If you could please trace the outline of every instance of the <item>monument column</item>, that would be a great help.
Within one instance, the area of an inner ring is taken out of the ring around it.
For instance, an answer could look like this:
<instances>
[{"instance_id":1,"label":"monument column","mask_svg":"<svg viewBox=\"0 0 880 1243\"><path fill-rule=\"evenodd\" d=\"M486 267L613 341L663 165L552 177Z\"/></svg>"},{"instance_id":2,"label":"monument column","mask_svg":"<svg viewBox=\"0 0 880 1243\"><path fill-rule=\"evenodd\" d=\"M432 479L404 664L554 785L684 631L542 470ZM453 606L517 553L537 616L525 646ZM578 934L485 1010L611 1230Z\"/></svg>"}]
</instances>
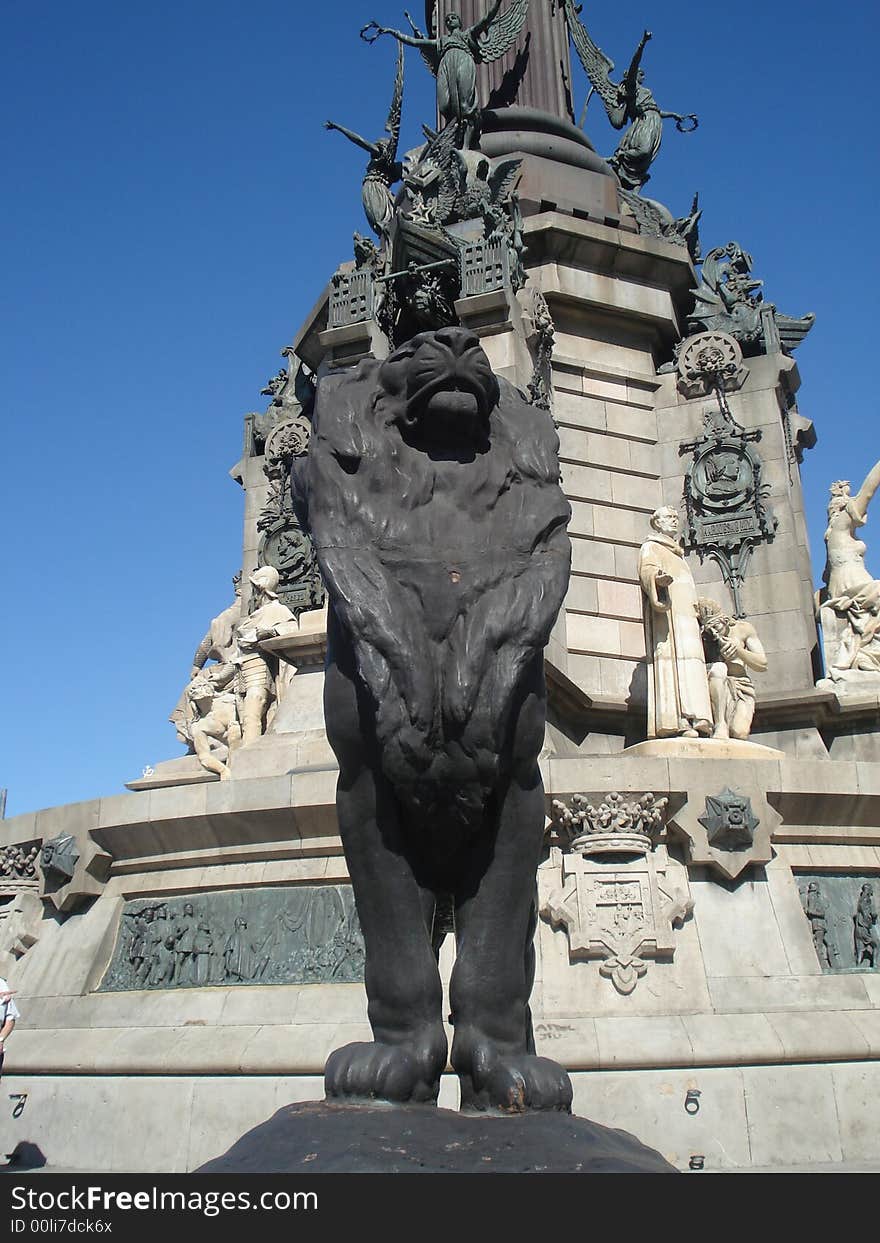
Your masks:
<instances>
[{"instance_id":1,"label":"monument column","mask_svg":"<svg viewBox=\"0 0 880 1243\"><path fill-rule=\"evenodd\" d=\"M562 0L531 0L529 11L521 36L506 55L494 62L477 66L479 97L484 106L514 105L539 110L568 121L574 120L570 94L571 76L568 31ZM475 24L490 10L492 0L436 0L438 32L443 33L446 16L451 12L459 13L465 28ZM426 23L430 29L435 0L426 0ZM526 57L524 76L515 73L518 58ZM492 99L493 92L504 92L501 98Z\"/></svg>"}]
</instances>

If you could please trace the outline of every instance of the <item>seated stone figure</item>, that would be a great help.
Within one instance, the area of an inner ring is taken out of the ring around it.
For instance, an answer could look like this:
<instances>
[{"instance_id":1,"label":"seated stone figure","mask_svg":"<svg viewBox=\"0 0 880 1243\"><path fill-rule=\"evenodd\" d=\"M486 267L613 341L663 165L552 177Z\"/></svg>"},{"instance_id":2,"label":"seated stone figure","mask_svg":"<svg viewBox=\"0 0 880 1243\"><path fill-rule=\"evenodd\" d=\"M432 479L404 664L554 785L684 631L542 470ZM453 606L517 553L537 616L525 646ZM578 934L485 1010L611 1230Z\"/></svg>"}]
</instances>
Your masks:
<instances>
[{"instance_id":1,"label":"seated stone figure","mask_svg":"<svg viewBox=\"0 0 880 1243\"><path fill-rule=\"evenodd\" d=\"M756 694L750 674L754 672L763 673L767 671L768 663L764 648L754 626L745 619L736 620L726 615L716 601L704 598L697 601L697 610L703 635L714 724L712 736L717 739L748 740L755 714Z\"/></svg>"},{"instance_id":2,"label":"seated stone figure","mask_svg":"<svg viewBox=\"0 0 880 1243\"><path fill-rule=\"evenodd\" d=\"M214 755L225 751L229 726L237 722L237 712L229 713L230 698L233 703L237 673L235 662L238 651L236 629L241 617L241 572L233 578L234 601L212 620L194 655L188 683L169 719L176 729L178 740L194 752L207 770L224 776L226 754ZM193 736L192 726L199 722L202 736L200 748ZM216 756L210 763L203 763L208 754ZM241 737L233 731L233 746Z\"/></svg>"},{"instance_id":3,"label":"seated stone figure","mask_svg":"<svg viewBox=\"0 0 880 1243\"><path fill-rule=\"evenodd\" d=\"M339 761L338 818L366 947L366 979L374 1041L338 1049L326 1063L325 1082L328 1098L435 1102L447 1057L441 982L430 936L437 900L452 898L457 951L450 992L454 1038L451 1055L466 1109L571 1109L571 1083L561 1066L535 1054L528 1001L533 981L536 878L545 822L543 787L537 759L543 741L545 710L543 651L566 591L570 567L569 507L559 485L558 442L550 417L493 372L476 336L452 326L416 336L383 363L371 360L320 382L310 453L294 470L294 495L301 521L308 523L331 603L324 707L328 736Z\"/></svg>"},{"instance_id":4,"label":"seated stone figure","mask_svg":"<svg viewBox=\"0 0 880 1243\"><path fill-rule=\"evenodd\" d=\"M183 735L190 740L202 767L226 780L231 775L227 762L229 753L241 740L241 728L239 723L234 666L215 665L193 679L185 693L186 710L183 723L179 727Z\"/></svg>"}]
</instances>

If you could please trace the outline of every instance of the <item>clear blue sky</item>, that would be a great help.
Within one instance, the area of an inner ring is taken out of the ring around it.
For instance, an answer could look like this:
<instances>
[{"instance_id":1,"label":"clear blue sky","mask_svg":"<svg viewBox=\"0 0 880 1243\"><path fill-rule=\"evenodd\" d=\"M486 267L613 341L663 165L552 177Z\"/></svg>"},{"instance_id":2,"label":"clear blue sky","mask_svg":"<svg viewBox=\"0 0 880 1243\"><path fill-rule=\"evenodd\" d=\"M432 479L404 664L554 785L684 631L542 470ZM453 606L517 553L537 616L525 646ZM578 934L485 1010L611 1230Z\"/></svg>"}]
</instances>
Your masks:
<instances>
[{"instance_id":1,"label":"clear blue sky","mask_svg":"<svg viewBox=\"0 0 880 1243\"><path fill-rule=\"evenodd\" d=\"M357 31L370 17L398 26L407 0L344 0L315 6L295 0L32 1L2 4L2 304L0 314L0 390L4 425L2 654L5 710L0 728L0 786L9 786L8 814L117 792L146 765L180 753L168 720L207 622L230 598L229 580L240 564L242 493L226 474L240 455L243 413L265 407L259 391L363 221L360 206L361 153L321 128L328 116L376 137L384 124L393 68L393 44L363 45ZM824 504L830 479L860 479L880 454L874 386L878 277L875 59L880 22L874 0L838 5L790 0L699 3L609 5L589 0L584 9L598 40L622 67L646 24L656 35L645 59L650 82L664 109L700 113L701 129L689 138L669 131L649 191L682 214L700 189L705 249L736 237L753 254L768 297L789 315L816 311L818 324L798 355L804 383L800 409L817 423L819 443L804 467L817 580L821 574ZM404 143L413 146L433 111L430 77L415 53L409 60ZM587 129L601 153L611 153L615 137L594 100ZM880 574L880 514L868 529L869 561Z\"/></svg>"}]
</instances>

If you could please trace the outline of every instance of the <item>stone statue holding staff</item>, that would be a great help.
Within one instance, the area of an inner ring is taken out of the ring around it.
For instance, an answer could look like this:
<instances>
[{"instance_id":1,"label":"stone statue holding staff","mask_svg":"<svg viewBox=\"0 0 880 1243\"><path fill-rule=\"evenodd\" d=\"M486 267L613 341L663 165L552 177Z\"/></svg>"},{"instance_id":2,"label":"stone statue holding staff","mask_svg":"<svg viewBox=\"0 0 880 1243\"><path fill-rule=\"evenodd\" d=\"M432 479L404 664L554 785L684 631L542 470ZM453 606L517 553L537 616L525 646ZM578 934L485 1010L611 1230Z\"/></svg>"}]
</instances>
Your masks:
<instances>
[{"instance_id":1,"label":"stone statue holding staff","mask_svg":"<svg viewBox=\"0 0 880 1243\"><path fill-rule=\"evenodd\" d=\"M677 511L670 506L656 510L651 519L652 534L640 549L638 570L645 601L644 621L648 662L648 738L676 737L695 738L712 733L713 715L697 605L696 587L678 538L680 523Z\"/></svg>"}]
</instances>

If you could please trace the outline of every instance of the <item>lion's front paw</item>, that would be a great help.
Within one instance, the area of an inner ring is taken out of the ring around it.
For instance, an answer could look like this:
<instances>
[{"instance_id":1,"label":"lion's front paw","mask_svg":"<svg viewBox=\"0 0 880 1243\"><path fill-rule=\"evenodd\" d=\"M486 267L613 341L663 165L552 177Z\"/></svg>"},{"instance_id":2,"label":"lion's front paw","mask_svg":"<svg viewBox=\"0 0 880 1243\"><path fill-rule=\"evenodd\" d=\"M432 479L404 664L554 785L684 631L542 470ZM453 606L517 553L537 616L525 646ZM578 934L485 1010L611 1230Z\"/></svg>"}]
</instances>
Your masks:
<instances>
[{"instance_id":1,"label":"lion's front paw","mask_svg":"<svg viewBox=\"0 0 880 1243\"><path fill-rule=\"evenodd\" d=\"M478 1111L495 1110L516 1114L536 1110L551 1110L571 1112L573 1092L569 1075L560 1065L549 1059L527 1054L498 1054L493 1057L487 1050L483 1050L483 1055L474 1059L475 1064L471 1074L461 1074L461 1109Z\"/></svg>"},{"instance_id":2,"label":"lion's front paw","mask_svg":"<svg viewBox=\"0 0 880 1243\"><path fill-rule=\"evenodd\" d=\"M351 1044L333 1052L328 1059L325 1068L325 1094L327 1099L342 1099L368 1101L379 1100L397 1103L424 1103L437 1102L442 1065L434 1072L438 1058L419 1056L408 1046L371 1042Z\"/></svg>"}]
</instances>

